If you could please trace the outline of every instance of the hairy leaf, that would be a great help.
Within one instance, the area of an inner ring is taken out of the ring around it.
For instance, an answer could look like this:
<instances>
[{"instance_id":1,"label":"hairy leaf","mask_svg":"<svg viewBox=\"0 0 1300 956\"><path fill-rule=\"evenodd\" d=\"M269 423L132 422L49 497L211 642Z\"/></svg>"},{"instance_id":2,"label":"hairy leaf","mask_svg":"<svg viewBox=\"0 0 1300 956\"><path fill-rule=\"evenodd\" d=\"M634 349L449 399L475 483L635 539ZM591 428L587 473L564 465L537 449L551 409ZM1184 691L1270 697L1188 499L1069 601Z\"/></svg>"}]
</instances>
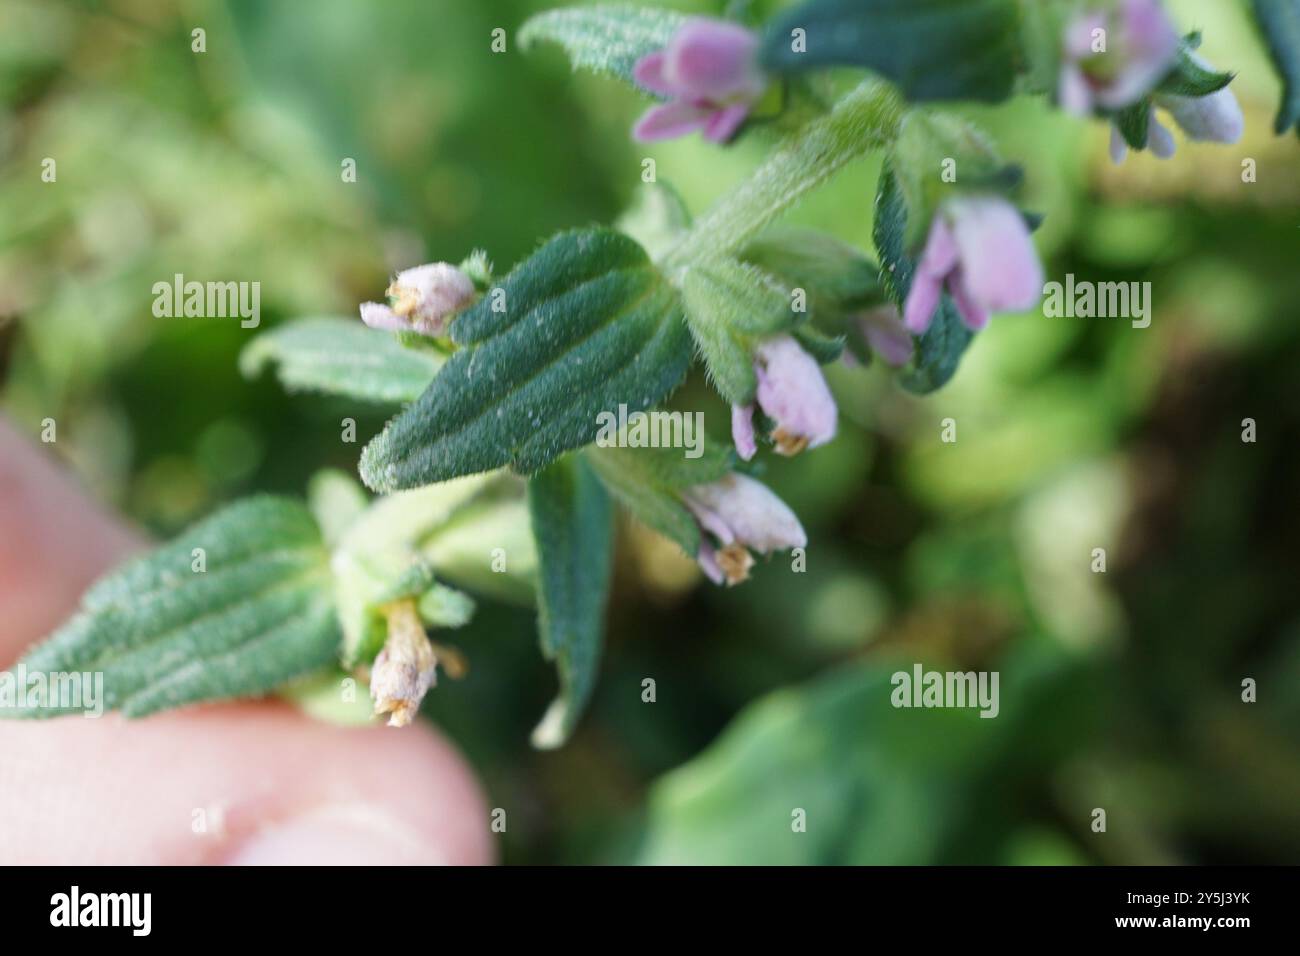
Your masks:
<instances>
[{"instance_id":1,"label":"hairy leaf","mask_svg":"<svg viewBox=\"0 0 1300 956\"><path fill-rule=\"evenodd\" d=\"M562 690L533 733L533 745L546 748L559 746L569 737L593 690L604 634L604 614L610 576L612 543L612 511L609 497L582 457L569 456L551 464L529 481L529 505L539 564L539 626L543 656L556 662Z\"/></svg>"},{"instance_id":2,"label":"hairy leaf","mask_svg":"<svg viewBox=\"0 0 1300 956\"><path fill-rule=\"evenodd\" d=\"M797 72L837 65L865 67L880 73L898 85L908 99L913 101L963 99L997 102L1010 96L1019 59L1019 22L1016 0L815 0L777 16L767 30L761 54L766 67L775 72ZM801 49L794 32L803 29L807 48Z\"/></svg>"},{"instance_id":3,"label":"hairy leaf","mask_svg":"<svg viewBox=\"0 0 1300 956\"><path fill-rule=\"evenodd\" d=\"M79 613L21 661L29 673L103 673L104 706L137 716L198 701L264 694L294 677L317 669L337 658L341 639L330 593L328 559L317 527L305 506L294 500L261 495L233 504L178 536L175 540L109 574L84 595ZM55 705L17 712L22 716L46 716L82 709Z\"/></svg>"},{"instance_id":4,"label":"hairy leaf","mask_svg":"<svg viewBox=\"0 0 1300 956\"><path fill-rule=\"evenodd\" d=\"M684 378L692 355L677 295L635 241L610 229L588 229L564 233L548 242L452 324L451 334L460 347L425 392L364 449L360 469L363 480L375 491L392 492L509 465L524 474L535 472L565 452L594 440L601 411L645 410L667 396Z\"/></svg>"},{"instance_id":5,"label":"hairy leaf","mask_svg":"<svg viewBox=\"0 0 1300 956\"><path fill-rule=\"evenodd\" d=\"M269 365L276 365L279 378L287 389L314 391L377 402L406 402L415 399L433 378L445 359L429 348L404 348L391 334L366 327L358 320L330 317L299 319L260 335L247 345L239 358L242 374L252 378Z\"/></svg>"},{"instance_id":6,"label":"hairy leaf","mask_svg":"<svg viewBox=\"0 0 1300 956\"><path fill-rule=\"evenodd\" d=\"M564 48L574 68L612 75L631 83L636 62L644 56L666 46L687 18L683 14L669 10L624 4L554 9L534 16L524 23L517 37L521 48L526 49L538 41L556 42Z\"/></svg>"}]
</instances>

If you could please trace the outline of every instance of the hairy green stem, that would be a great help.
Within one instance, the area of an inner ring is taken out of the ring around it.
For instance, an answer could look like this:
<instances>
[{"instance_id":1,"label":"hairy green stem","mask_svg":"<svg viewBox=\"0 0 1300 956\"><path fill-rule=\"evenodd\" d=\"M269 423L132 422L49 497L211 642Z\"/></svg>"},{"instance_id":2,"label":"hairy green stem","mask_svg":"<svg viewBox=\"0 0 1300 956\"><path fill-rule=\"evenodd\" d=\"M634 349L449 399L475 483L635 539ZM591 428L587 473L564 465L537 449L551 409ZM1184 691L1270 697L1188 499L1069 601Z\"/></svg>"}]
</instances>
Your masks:
<instances>
[{"instance_id":1,"label":"hairy green stem","mask_svg":"<svg viewBox=\"0 0 1300 956\"><path fill-rule=\"evenodd\" d=\"M829 112L787 137L747 181L738 186L701 217L664 262L670 274L682 271L701 259L734 254L811 190L825 182L853 160L872 149L887 145L896 137L904 104L890 85L880 81L866 81L842 97Z\"/></svg>"}]
</instances>

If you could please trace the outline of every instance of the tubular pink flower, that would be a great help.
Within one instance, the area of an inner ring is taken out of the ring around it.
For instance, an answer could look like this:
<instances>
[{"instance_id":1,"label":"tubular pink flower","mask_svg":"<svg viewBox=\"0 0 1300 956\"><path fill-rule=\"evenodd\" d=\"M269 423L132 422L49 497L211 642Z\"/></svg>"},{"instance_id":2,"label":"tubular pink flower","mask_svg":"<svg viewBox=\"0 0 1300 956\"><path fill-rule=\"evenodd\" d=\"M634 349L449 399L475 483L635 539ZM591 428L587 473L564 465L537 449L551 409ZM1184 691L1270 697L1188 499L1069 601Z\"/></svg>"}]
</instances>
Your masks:
<instances>
[{"instance_id":1,"label":"tubular pink flower","mask_svg":"<svg viewBox=\"0 0 1300 956\"><path fill-rule=\"evenodd\" d=\"M1063 40L1062 64L1057 97L1063 109L1079 115L1091 115L1097 107L1114 110L1129 106L1151 91L1173 64L1180 41L1176 29L1159 0L1120 0L1113 8L1084 10L1068 23ZM1104 32L1105 52L1094 51L1094 37L1099 30Z\"/></svg>"},{"instance_id":2,"label":"tubular pink flower","mask_svg":"<svg viewBox=\"0 0 1300 956\"><path fill-rule=\"evenodd\" d=\"M904 304L904 325L917 336L927 331L944 287L950 293L965 324L974 331L982 330L993 312L1018 311L1033 307L1042 296L1043 272L1028 229L1018 209L1006 200L992 195L947 200L935 215L926 244L913 276L911 288Z\"/></svg>"},{"instance_id":3,"label":"tubular pink flower","mask_svg":"<svg viewBox=\"0 0 1300 956\"><path fill-rule=\"evenodd\" d=\"M642 57L634 68L634 79L640 86L669 100L652 108L641 118L634 130L635 138L644 142L678 137L700 129L708 140L722 144L732 139L766 88L767 81L757 64L758 36L733 22L700 18L687 21L665 48Z\"/></svg>"},{"instance_id":4,"label":"tubular pink flower","mask_svg":"<svg viewBox=\"0 0 1300 956\"><path fill-rule=\"evenodd\" d=\"M715 583L733 585L745 580L753 563L752 550L763 554L807 545L806 535L798 519L785 503L761 483L747 476L732 473L716 482L692 487L682 494L682 500L695 517L702 531L702 538L697 560L705 574Z\"/></svg>"},{"instance_id":5,"label":"tubular pink flower","mask_svg":"<svg viewBox=\"0 0 1300 956\"><path fill-rule=\"evenodd\" d=\"M360 311L363 322L373 328L391 331L414 331L423 335L435 337L445 336L449 319L473 302L477 292L472 280L458 268L445 262L437 262L408 269L399 273L387 290L391 305L369 302L361 304Z\"/></svg>"},{"instance_id":6,"label":"tubular pink flower","mask_svg":"<svg viewBox=\"0 0 1300 956\"><path fill-rule=\"evenodd\" d=\"M758 380L757 404L775 424L771 437L779 454L788 456L825 444L835 436L837 424L837 408L818 363L790 336L784 335L765 341L756 348L754 369ZM732 434L738 453L746 461L757 451L752 420L754 405L732 407Z\"/></svg>"}]
</instances>

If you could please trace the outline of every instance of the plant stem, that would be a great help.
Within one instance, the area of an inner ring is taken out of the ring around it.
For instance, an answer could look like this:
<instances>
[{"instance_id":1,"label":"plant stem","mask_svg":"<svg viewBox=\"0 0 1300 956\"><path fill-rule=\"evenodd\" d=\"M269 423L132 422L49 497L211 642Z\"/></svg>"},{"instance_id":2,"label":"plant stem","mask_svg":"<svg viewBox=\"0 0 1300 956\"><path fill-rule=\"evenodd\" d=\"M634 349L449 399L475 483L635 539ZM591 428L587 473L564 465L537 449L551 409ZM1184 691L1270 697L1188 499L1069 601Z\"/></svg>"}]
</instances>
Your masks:
<instances>
[{"instance_id":1,"label":"plant stem","mask_svg":"<svg viewBox=\"0 0 1300 956\"><path fill-rule=\"evenodd\" d=\"M904 105L890 86L881 81L866 81L842 97L829 112L787 137L747 181L738 186L703 215L664 262L670 273L679 273L701 259L734 254L811 190L828 180L848 163L872 149L889 144L896 136Z\"/></svg>"}]
</instances>

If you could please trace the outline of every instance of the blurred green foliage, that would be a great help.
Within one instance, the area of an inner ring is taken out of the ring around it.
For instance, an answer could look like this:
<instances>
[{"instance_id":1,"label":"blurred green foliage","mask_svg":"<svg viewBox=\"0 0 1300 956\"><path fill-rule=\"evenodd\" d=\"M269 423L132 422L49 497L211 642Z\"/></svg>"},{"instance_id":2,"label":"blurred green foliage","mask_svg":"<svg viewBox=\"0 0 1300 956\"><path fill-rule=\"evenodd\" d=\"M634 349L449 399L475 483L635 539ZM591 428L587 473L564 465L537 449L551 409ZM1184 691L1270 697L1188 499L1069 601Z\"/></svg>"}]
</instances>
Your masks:
<instances>
[{"instance_id":1,"label":"blurred green foliage","mask_svg":"<svg viewBox=\"0 0 1300 956\"><path fill-rule=\"evenodd\" d=\"M1027 172L1026 201L1047 218L1037 237L1051 278L1152 282L1155 319L1147 330L1120 320L1002 316L975 342L952 384L924 400L905 394L879 369L830 369L843 417L840 438L812 455L768 462L764 478L800 513L812 541L805 575L771 563L734 591L705 587L671 546L624 522L601 682L574 742L557 753L531 751L527 736L556 687L537 651L532 610L487 600L456 640L474 665L466 680L441 684L425 706L483 773L493 806L508 808L507 861L889 862L1294 862L1300 854L1300 508L1300 269L1300 143L1270 132L1279 88L1240 5L1191 0L1170 3L1182 26L1205 31L1204 54L1236 77L1248 131L1239 147L1184 145L1171 163L1141 155L1109 167L1103 128L1064 117L1037 100L967 110ZM571 74L557 51L491 53L490 30L514 30L542 0L320 0L309 5L285 0L2 0L0 7L0 396L6 413L34 435L47 416L58 420L58 448L97 495L160 536L253 489L300 493L318 467L354 469L360 446L395 409L282 393L269 379L243 380L235 359L253 331L224 320L154 318L151 284L172 277L261 281L263 328L300 315L355 315L356 303L379 296L392 269L484 249L504 269L558 229L614 220L632 198L647 154L697 212L762 156L762 136L724 152L694 139L636 148L626 134L642 103L615 83ZM918 661L930 668L994 668L1002 673L1001 715L892 709L888 674ZM813 197L793 217L868 249L877 161L863 162ZM711 432L726 435L726 408L694 377L673 403L705 410ZM341 443L339 420L356 417L359 444ZM1258 704L1240 701L1242 679L1258 681ZM940 442L940 421L955 418L958 442ZM40 181L44 158L57 160L57 184ZM1094 807L1107 809L1107 833L1090 830ZM1258 442L1242 443L1242 419L1256 419ZM206 53L190 52L193 28L206 29ZM791 833L793 809L807 811L807 833ZM1095 547L1107 549L1106 573L1089 569ZM357 183L341 181L343 159L357 161ZM1241 181L1245 157L1257 162L1258 182ZM722 4L673 4L714 13Z\"/></svg>"}]
</instances>

